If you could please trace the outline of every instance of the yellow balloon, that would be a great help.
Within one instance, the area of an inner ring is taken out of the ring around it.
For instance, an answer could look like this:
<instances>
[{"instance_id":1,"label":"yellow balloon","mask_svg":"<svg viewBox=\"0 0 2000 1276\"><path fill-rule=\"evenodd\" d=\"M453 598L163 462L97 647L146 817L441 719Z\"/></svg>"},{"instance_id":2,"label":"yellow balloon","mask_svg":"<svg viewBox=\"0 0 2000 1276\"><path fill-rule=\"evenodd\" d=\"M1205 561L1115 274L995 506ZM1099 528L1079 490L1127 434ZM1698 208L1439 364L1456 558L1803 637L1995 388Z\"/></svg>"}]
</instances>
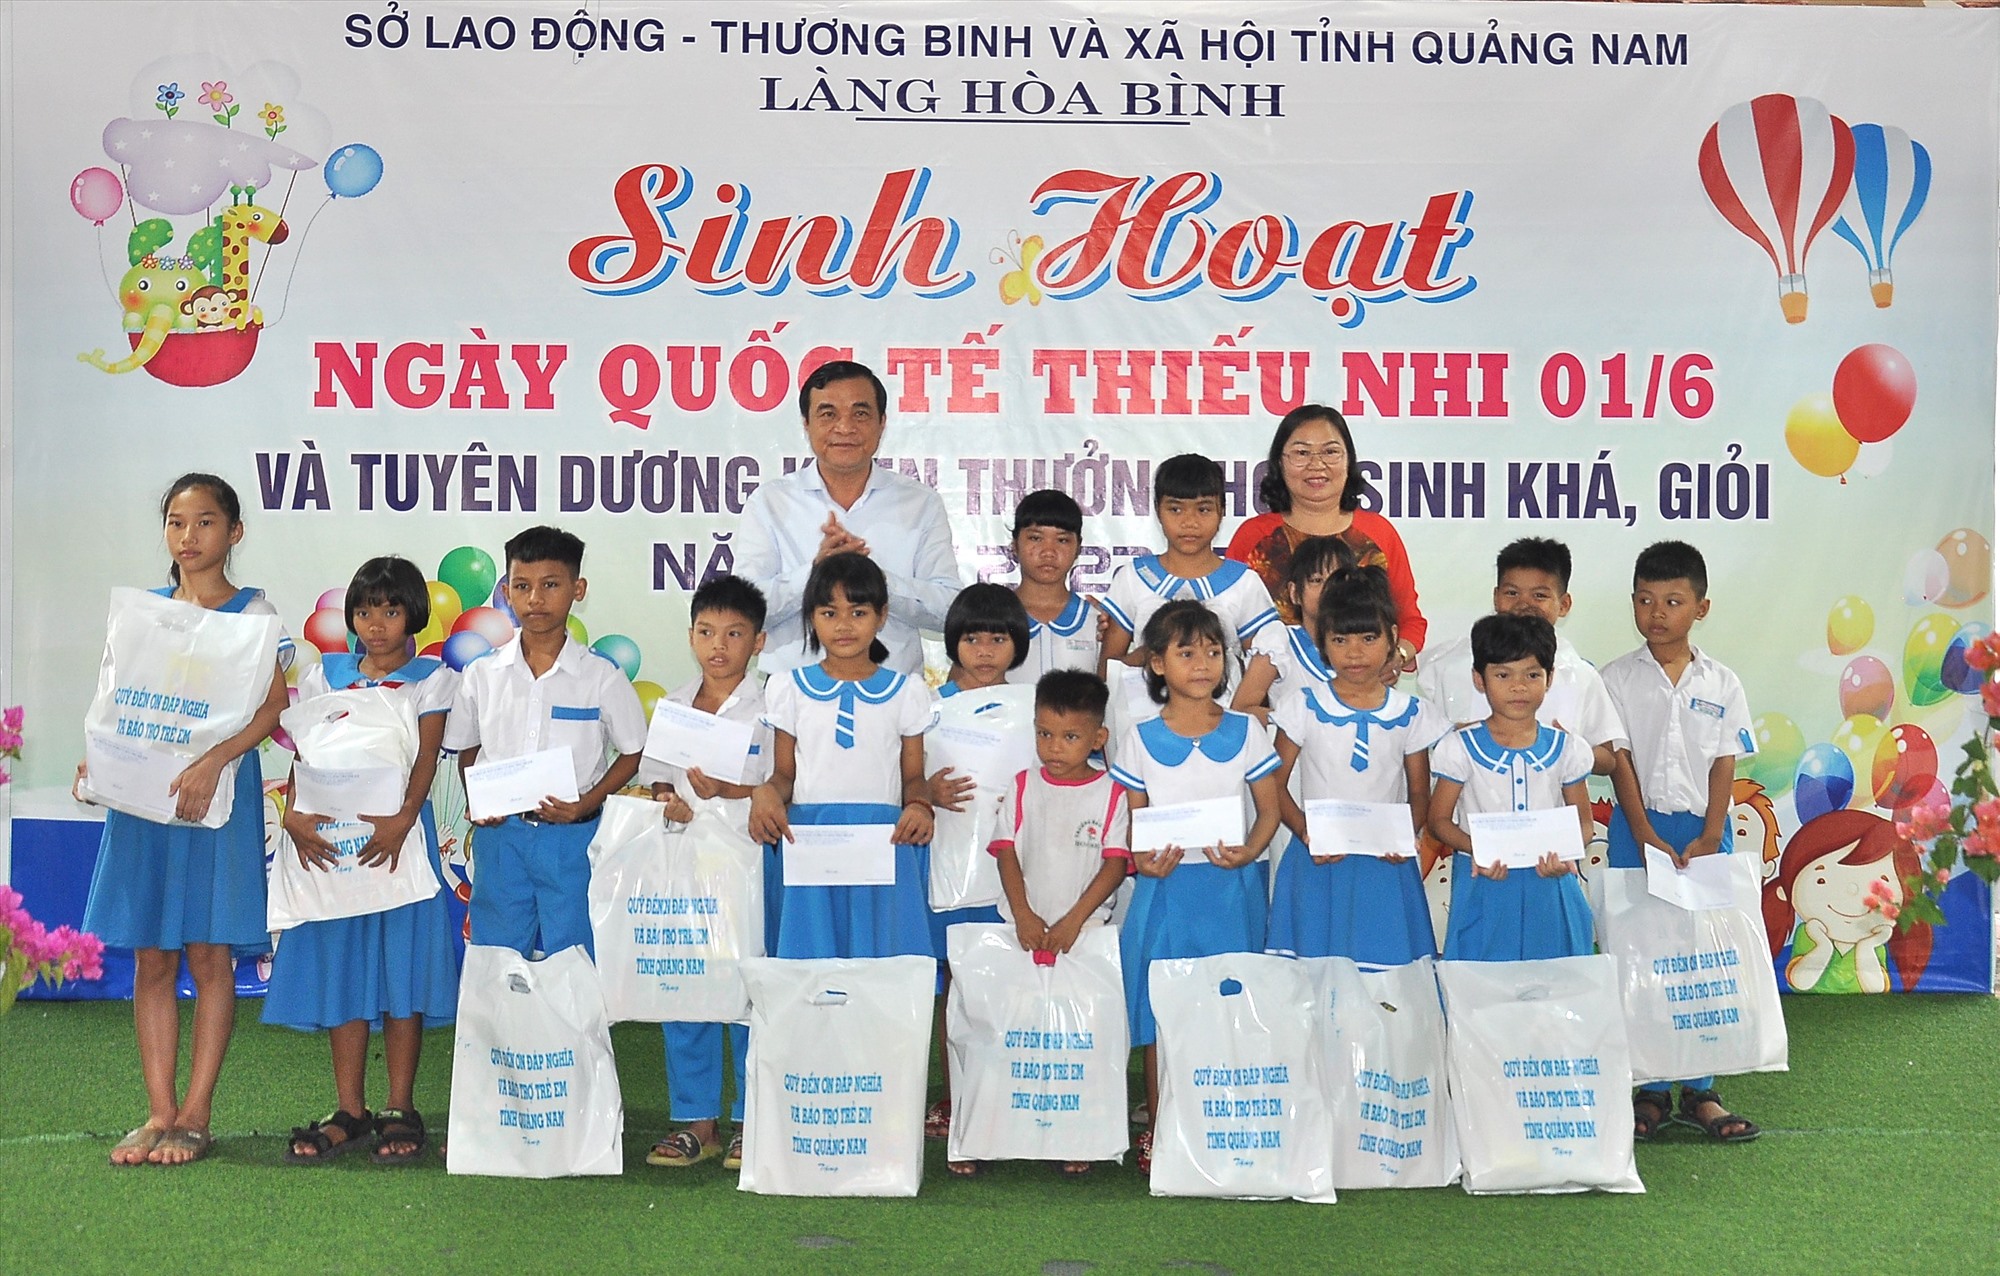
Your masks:
<instances>
[{"instance_id":1,"label":"yellow balloon","mask_svg":"<svg viewBox=\"0 0 2000 1276\"><path fill-rule=\"evenodd\" d=\"M1842 427L1829 393L1815 393L1800 399L1788 413L1785 424L1785 441L1792 455L1808 472L1825 477L1841 476L1852 466L1858 454L1860 443Z\"/></svg>"},{"instance_id":2,"label":"yellow balloon","mask_svg":"<svg viewBox=\"0 0 2000 1276\"><path fill-rule=\"evenodd\" d=\"M425 631L435 628L445 635L449 633L453 624L464 608L457 592L453 587L437 580L426 581L430 607L430 621Z\"/></svg>"},{"instance_id":3,"label":"yellow balloon","mask_svg":"<svg viewBox=\"0 0 2000 1276\"><path fill-rule=\"evenodd\" d=\"M435 611L424 629L414 636L414 648L416 652L421 653L432 644L442 642L449 632L448 624L441 624Z\"/></svg>"},{"instance_id":4,"label":"yellow balloon","mask_svg":"<svg viewBox=\"0 0 2000 1276\"><path fill-rule=\"evenodd\" d=\"M1845 655L1864 646L1872 639L1875 621L1871 606L1862 597L1851 595L1840 598L1829 611L1826 626L1828 648L1834 655Z\"/></svg>"},{"instance_id":5,"label":"yellow balloon","mask_svg":"<svg viewBox=\"0 0 2000 1276\"><path fill-rule=\"evenodd\" d=\"M655 705L665 694L665 689L658 684L648 680L637 680L630 684L638 696L644 714L649 721Z\"/></svg>"}]
</instances>

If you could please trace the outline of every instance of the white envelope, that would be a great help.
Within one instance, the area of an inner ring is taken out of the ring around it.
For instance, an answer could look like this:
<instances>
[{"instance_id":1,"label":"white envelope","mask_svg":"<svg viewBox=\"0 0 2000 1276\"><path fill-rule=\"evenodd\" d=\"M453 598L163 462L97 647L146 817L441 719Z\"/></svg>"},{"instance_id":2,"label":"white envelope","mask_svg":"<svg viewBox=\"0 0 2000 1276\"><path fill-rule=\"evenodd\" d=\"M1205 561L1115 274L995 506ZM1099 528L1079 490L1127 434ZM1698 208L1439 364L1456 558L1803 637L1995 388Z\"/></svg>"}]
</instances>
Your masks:
<instances>
[{"instance_id":1,"label":"white envelope","mask_svg":"<svg viewBox=\"0 0 2000 1276\"><path fill-rule=\"evenodd\" d=\"M469 817L474 821L536 810L548 796L572 803L579 798L572 752L565 747L489 762L479 762L464 772Z\"/></svg>"},{"instance_id":2,"label":"white envelope","mask_svg":"<svg viewBox=\"0 0 2000 1276\"><path fill-rule=\"evenodd\" d=\"M1575 808L1567 804L1531 811L1475 813L1469 816L1467 831L1473 841L1473 859L1478 866L1489 866L1497 862L1509 868L1534 868L1541 858L1553 851L1563 860L1583 860L1585 853L1580 824Z\"/></svg>"},{"instance_id":3,"label":"white envelope","mask_svg":"<svg viewBox=\"0 0 2000 1276\"><path fill-rule=\"evenodd\" d=\"M1242 799L1236 797L1226 797L1193 802L1145 807L1131 811L1131 849L1137 852L1155 852L1174 845L1192 853L1216 845L1239 846L1244 843L1246 832Z\"/></svg>"},{"instance_id":4,"label":"white envelope","mask_svg":"<svg viewBox=\"0 0 2000 1276\"><path fill-rule=\"evenodd\" d=\"M643 754L652 760L685 769L698 769L712 779L742 785L754 737L754 724L720 717L662 698L655 705Z\"/></svg>"},{"instance_id":5,"label":"white envelope","mask_svg":"<svg viewBox=\"0 0 2000 1276\"><path fill-rule=\"evenodd\" d=\"M1313 799L1303 803L1307 821L1311 855L1361 855L1376 857L1393 854L1416 855L1416 839L1409 805L1400 803L1372 803L1330 799Z\"/></svg>"},{"instance_id":6,"label":"white envelope","mask_svg":"<svg viewBox=\"0 0 2000 1276\"><path fill-rule=\"evenodd\" d=\"M1162 707L1153 701L1149 693L1144 670L1136 666L1119 665L1112 667L1118 684L1122 686L1126 706L1133 722L1143 721L1159 714Z\"/></svg>"},{"instance_id":7,"label":"white envelope","mask_svg":"<svg viewBox=\"0 0 2000 1276\"><path fill-rule=\"evenodd\" d=\"M365 816L385 816L395 814L402 809L407 796L408 775L399 768L387 766L359 768L323 768L297 762L294 767L294 806L299 811L320 816L327 822L354 822Z\"/></svg>"},{"instance_id":8,"label":"white envelope","mask_svg":"<svg viewBox=\"0 0 2000 1276\"><path fill-rule=\"evenodd\" d=\"M165 822L176 819L177 798L167 791L171 784L192 760L170 752L94 732L86 732L85 744L88 792L120 804L132 813Z\"/></svg>"},{"instance_id":9,"label":"white envelope","mask_svg":"<svg viewBox=\"0 0 2000 1276\"><path fill-rule=\"evenodd\" d=\"M1719 854L1701 856L1690 860L1685 870L1679 869L1666 853L1650 846L1644 848L1648 893L1690 911L1730 907L1733 902L1733 883L1730 857Z\"/></svg>"},{"instance_id":10,"label":"white envelope","mask_svg":"<svg viewBox=\"0 0 2000 1276\"><path fill-rule=\"evenodd\" d=\"M783 844L783 878L785 886L894 885L896 867L892 824L794 825L791 841Z\"/></svg>"}]
</instances>

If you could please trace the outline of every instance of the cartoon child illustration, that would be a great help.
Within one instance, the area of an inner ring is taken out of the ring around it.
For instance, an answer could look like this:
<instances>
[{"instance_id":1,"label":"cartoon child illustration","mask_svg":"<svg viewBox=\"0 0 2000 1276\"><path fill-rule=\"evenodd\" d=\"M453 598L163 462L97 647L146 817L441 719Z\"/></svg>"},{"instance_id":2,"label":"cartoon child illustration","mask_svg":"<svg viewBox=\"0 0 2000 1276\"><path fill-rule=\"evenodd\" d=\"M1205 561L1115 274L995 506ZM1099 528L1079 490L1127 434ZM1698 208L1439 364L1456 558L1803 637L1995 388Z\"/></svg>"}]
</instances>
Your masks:
<instances>
[{"instance_id":1,"label":"cartoon child illustration","mask_svg":"<svg viewBox=\"0 0 2000 1276\"><path fill-rule=\"evenodd\" d=\"M1737 853L1745 853L1752 847L1759 848L1762 881L1767 886L1778 872L1781 854L1780 833L1776 812L1763 786L1758 781L1739 776L1732 781L1732 800L1733 844Z\"/></svg>"},{"instance_id":2,"label":"cartoon child illustration","mask_svg":"<svg viewBox=\"0 0 2000 1276\"><path fill-rule=\"evenodd\" d=\"M1920 871L1920 856L1887 819L1864 811L1845 809L1826 813L1800 827L1787 844L1775 878L1764 898L1765 921L1775 959L1789 937L1792 954L1785 968L1785 981L1793 991L1827 993L1882 993L1890 991L1889 963L1893 962L1904 990L1914 990L1928 963L1933 943L1930 924L1918 922L1899 935L1896 925L1868 902L1871 890L1888 892L1888 901L1900 905L1903 898L1902 877Z\"/></svg>"}]
</instances>

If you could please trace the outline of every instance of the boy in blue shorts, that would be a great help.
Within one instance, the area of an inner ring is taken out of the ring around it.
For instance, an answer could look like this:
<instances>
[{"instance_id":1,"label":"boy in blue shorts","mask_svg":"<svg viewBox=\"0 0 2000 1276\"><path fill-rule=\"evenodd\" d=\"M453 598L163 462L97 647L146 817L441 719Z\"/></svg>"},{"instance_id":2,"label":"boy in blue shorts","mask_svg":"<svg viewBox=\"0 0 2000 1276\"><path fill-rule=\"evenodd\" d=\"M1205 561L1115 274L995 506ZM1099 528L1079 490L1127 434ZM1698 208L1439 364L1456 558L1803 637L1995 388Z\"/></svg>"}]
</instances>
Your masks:
<instances>
[{"instance_id":1,"label":"boy in blue shorts","mask_svg":"<svg viewBox=\"0 0 2000 1276\"><path fill-rule=\"evenodd\" d=\"M1617 801L1608 837L1609 862L1613 868L1644 868L1646 847L1661 850L1683 866L1694 856L1733 853L1732 792L1737 757L1755 752L1752 724L1742 683L1730 669L1690 644L1690 631L1708 612L1706 563L1698 550L1684 542L1665 541L1644 549L1635 563L1632 600L1635 624L1646 644L1604 666L1602 678L1628 733L1630 746L1617 748L1612 774ZM1673 1107L1670 1082L1641 1086L1634 1096L1635 1138L1648 1141L1670 1118L1699 1128L1719 1142L1746 1142L1761 1134L1757 1124L1723 1107L1711 1077L1682 1080L1679 1107Z\"/></svg>"},{"instance_id":2,"label":"boy in blue shorts","mask_svg":"<svg viewBox=\"0 0 2000 1276\"><path fill-rule=\"evenodd\" d=\"M443 745L458 752L462 772L483 757L490 762L565 747L571 755L579 798L573 803L548 796L535 811L477 821L476 866L469 918L474 943L512 948L522 954L553 953L578 944L595 954L587 903L590 869L587 851L604 799L633 779L648 727L636 693L618 666L574 640L566 628L571 608L585 597L588 582L580 575L584 544L575 534L540 525L523 532L505 544L507 598L520 624L516 640L465 667Z\"/></svg>"}]
</instances>

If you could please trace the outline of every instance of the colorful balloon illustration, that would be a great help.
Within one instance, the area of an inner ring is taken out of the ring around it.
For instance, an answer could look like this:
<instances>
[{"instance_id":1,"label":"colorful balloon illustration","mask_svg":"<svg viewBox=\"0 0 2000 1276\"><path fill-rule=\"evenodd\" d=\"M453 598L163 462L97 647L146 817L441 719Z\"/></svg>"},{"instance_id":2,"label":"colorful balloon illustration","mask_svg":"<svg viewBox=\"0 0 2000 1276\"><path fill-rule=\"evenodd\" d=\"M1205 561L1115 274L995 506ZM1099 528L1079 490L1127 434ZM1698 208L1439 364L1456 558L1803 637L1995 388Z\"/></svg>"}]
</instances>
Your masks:
<instances>
[{"instance_id":1,"label":"colorful balloon illustration","mask_svg":"<svg viewBox=\"0 0 2000 1276\"><path fill-rule=\"evenodd\" d=\"M1939 601L1950 586L1949 565L1941 554L1931 549L1923 549L1914 554L1906 565L1903 584L1905 601L1912 606Z\"/></svg>"},{"instance_id":2,"label":"colorful balloon illustration","mask_svg":"<svg viewBox=\"0 0 2000 1276\"><path fill-rule=\"evenodd\" d=\"M1856 459L1861 444L1843 428L1830 394L1814 393L1799 399L1788 413L1785 424L1785 442L1793 457L1809 472L1824 477L1843 476Z\"/></svg>"},{"instance_id":3,"label":"colorful balloon illustration","mask_svg":"<svg viewBox=\"0 0 2000 1276\"><path fill-rule=\"evenodd\" d=\"M444 639L440 654L446 665L453 670L462 670L472 662L492 652L494 647L481 632L470 629L463 629Z\"/></svg>"},{"instance_id":4,"label":"colorful balloon illustration","mask_svg":"<svg viewBox=\"0 0 2000 1276\"><path fill-rule=\"evenodd\" d=\"M1807 748L1798 763L1794 785L1794 805L1801 823L1846 807L1855 790L1855 772L1846 755L1832 743L1817 743Z\"/></svg>"},{"instance_id":5,"label":"colorful balloon illustration","mask_svg":"<svg viewBox=\"0 0 2000 1276\"><path fill-rule=\"evenodd\" d=\"M1947 586L1937 600L1940 605L1952 608L1964 608L1983 600L1990 590L1992 577L1992 545L1982 533L1970 528L1961 528L1948 533L1936 547L1947 566Z\"/></svg>"},{"instance_id":6,"label":"colorful balloon illustration","mask_svg":"<svg viewBox=\"0 0 2000 1276\"><path fill-rule=\"evenodd\" d=\"M494 587L488 605L504 614L512 624L518 626L518 616L514 613L508 600L507 581L501 580Z\"/></svg>"},{"instance_id":7,"label":"colorful balloon illustration","mask_svg":"<svg viewBox=\"0 0 2000 1276\"><path fill-rule=\"evenodd\" d=\"M380 154L370 145L355 143L338 148L328 157L323 167L323 176L330 193L336 197L357 198L368 193L379 183L383 174L383 164Z\"/></svg>"},{"instance_id":8,"label":"colorful balloon illustration","mask_svg":"<svg viewBox=\"0 0 2000 1276\"><path fill-rule=\"evenodd\" d=\"M1882 343L1870 343L1850 351L1837 366L1832 388L1832 404L1843 428L1861 444L1887 440L1906 424L1918 394L1914 370L1900 351Z\"/></svg>"},{"instance_id":9,"label":"colorful balloon illustration","mask_svg":"<svg viewBox=\"0 0 2000 1276\"><path fill-rule=\"evenodd\" d=\"M1894 444L1890 439L1877 442L1862 444L1858 450L1856 460L1850 471L1852 475L1864 479L1871 479L1879 477L1886 472L1893 458Z\"/></svg>"},{"instance_id":10,"label":"colorful balloon illustration","mask_svg":"<svg viewBox=\"0 0 2000 1276\"><path fill-rule=\"evenodd\" d=\"M1880 659L1870 655L1860 655L1849 662L1841 676L1839 686L1839 701L1843 717L1851 718L1863 714L1881 721L1888 718L1895 702L1894 680L1891 671Z\"/></svg>"},{"instance_id":11,"label":"colorful balloon illustration","mask_svg":"<svg viewBox=\"0 0 2000 1276\"><path fill-rule=\"evenodd\" d=\"M1770 93L1728 108L1708 131L1699 149L1699 177L1711 201L1729 224L1765 251L1779 277L1781 309L1788 324L1803 322L1807 312L1805 261L1814 237L1832 220L1852 180L1856 147L1849 127L1815 99Z\"/></svg>"},{"instance_id":12,"label":"colorful balloon illustration","mask_svg":"<svg viewBox=\"0 0 2000 1276\"><path fill-rule=\"evenodd\" d=\"M566 620L566 628L572 638L581 645L588 646L590 641L588 631L581 618L572 613Z\"/></svg>"},{"instance_id":13,"label":"colorful balloon illustration","mask_svg":"<svg viewBox=\"0 0 2000 1276\"><path fill-rule=\"evenodd\" d=\"M1940 682L1947 689L1962 695L1977 695L1985 675L1968 663L1966 656L1968 649L1985 638L1991 631L1983 624L1971 623L1962 627L1948 646L1940 667Z\"/></svg>"},{"instance_id":14,"label":"colorful balloon illustration","mask_svg":"<svg viewBox=\"0 0 2000 1276\"><path fill-rule=\"evenodd\" d=\"M349 637L343 607L323 607L315 610L307 620L302 631L304 638L322 653L333 654L347 651L349 647Z\"/></svg>"},{"instance_id":15,"label":"colorful balloon illustration","mask_svg":"<svg viewBox=\"0 0 2000 1276\"><path fill-rule=\"evenodd\" d=\"M641 663L641 655L639 645L629 637L618 634L606 634L591 645L591 650L616 665L629 681L636 679Z\"/></svg>"},{"instance_id":16,"label":"colorful balloon illustration","mask_svg":"<svg viewBox=\"0 0 2000 1276\"><path fill-rule=\"evenodd\" d=\"M334 588L321 593L315 605L317 609L329 608L344 612L346 593L345 588Z\"/></svg>"},{"instance_id":17,"label":"colorful balloon illustration","mask_svg":"<svg viewBox=\"0 0 2000 1276\"><path fill-rule=\"evenodd\" d=\"M1848 717L1834 730L1830 741L1846 758L1855 775L1870 774L1878 747L1891 728L1879 718L1864 714Z\"/></svg>"},{"instance_id":18,"label":"colorful balloon illustration","mask_svg":"<svg viewBox=\"0 0 2000 1276\"><path fill-rule=\"evenodd\" d=\"M475 608L495 589L499 574L493 558L483 550L473 546L461 546L447 553L440 562L436 579L452 588L463 608Z\"/></svg>"},{"instance_id":19,"label":"colorful balloon illustration","mask_svg":"<svg viewBox=\"0 0 2000 1276\"><path fill-rule=\"evenodd\" d=\"M426 581L426 587L430 609L430 627L440 628L441 633L449 633L453 624L464 608L457 590L440 580Z\"/></svg>"},{"instance_id":20,"label":"colorful balloon illustration","mask_svg":"<svg viewBox=\"0 0 2000 1276\"><path fill-rule=\"evenodd\" d=\"M1872 639L1875 622L1872 608L1862 597L1850 595L1837 600L1828 613L1826 632L1829 651L1835 655L1845 655L1864 646Z\"/></svg>"},{"instance_id":21,"label":"colorful balloon illustration","mask_svg":"<svg viewBox=\"0 0 2000 1276\"><path fill-rule=\"evenodd\" d=\"M1907 723L1891 727L1877 746L1871 774L1871 786L1877 805L1887 808L1906 807L1921 798L1930 785L1937 782L1938 753L1934 742L1927 732L1915 724Z\"/></svg>"},{"instance_id":22,"label":"colorful balloon illustration","mask_svg":"<svg viewBox=\"0 0 2000 1276\"><path fill-rule=\"evenodd\" d=\"M1893 302L1892 258L1898 242L1924 208L1930 184L1931 168L1929 152L1900 128L1864 122L1851 127L1854 150L1853 177L1831 230L1860 253L1867 265L1871 295L1877 308L1888 308Z\"/></svg>"},{"instance_id":23,"label":"colorful balloon illustration","mask_svg":"<svg viewBox=\"0 0 2000 1276\"><path fill-rule=\"evenodd\" d=\"M502 646L513 639L515 631L513 624L502 614L494 609L486 607L475 607L462 613L452 625L452 635L470 632L478 635L493 647Z\"/></svg>"},{"instance_id":24,"label":"colorful balloon illustration","mask_svg":"<svg viewBox=\"0 0 2000 1276\"><path fill-rule=\"evenodd\" d=\"M75 211L98 226L103 226L107 220L116 214L124 200L124 186L117 176L104 167L90 167L77 174L70 187L70 201Z\"/></svg>"},{"instance_id":25,"label":"colorful balloon illustration","mask_svg":"<svg viewBox=\"0 0 2000 1276\"><path fill-rule=\"evenodd\" d=\"M1752 726L1757 752L1742 760L1740 770L1747 778L1757 781L1769 794L1781 794L1791 787L1805 744L1803 733L1793 720L1781 713L1768 713L1755 716Z\"/></svg>"},{"instance_id":26,"label":"colorful balloon illustration","mask_svg":"<svg viewBox=\"0 0 2000 1276\"><path fill-rule=\"evenodd\" d=\"M1954 694L1943 684L1943 659L1960 627L1949 616L1935 612L1919 619L1910 629L1903 652L1903 680L1906 697L1912 706L1923 707L1939 703Z\"/></svg>"},{"instance_id":27,"label":"colorful balloon illustration","mask_svg":"<svg viewBox=\"0 0 2000 1276\"><path fill-rule=\"evenodd\" d=\"M647 680L635 680L632 684L633 689L637 694L644 714L649 721L655 706L666 693L664 688L658 684Z\"/></svg>"}]
</instances>

